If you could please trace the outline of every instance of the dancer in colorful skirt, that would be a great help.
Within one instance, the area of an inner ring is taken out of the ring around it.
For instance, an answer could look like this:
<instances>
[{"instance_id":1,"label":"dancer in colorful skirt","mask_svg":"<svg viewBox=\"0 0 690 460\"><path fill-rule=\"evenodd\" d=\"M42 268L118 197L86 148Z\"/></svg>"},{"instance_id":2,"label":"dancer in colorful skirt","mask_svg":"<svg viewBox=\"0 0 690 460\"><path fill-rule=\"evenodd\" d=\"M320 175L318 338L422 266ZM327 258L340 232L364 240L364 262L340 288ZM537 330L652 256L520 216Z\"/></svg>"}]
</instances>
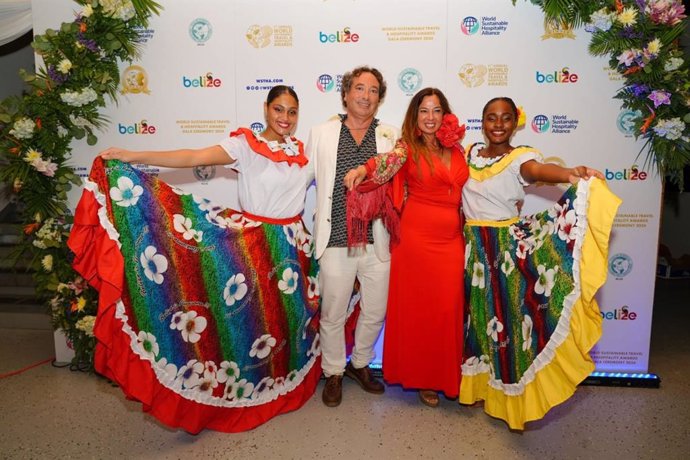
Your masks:
<instances>
[{"instance_id":1,"label":"dancer in colorful skirt","mask_svg":"<svg viewBox=\"0 0 690 460\"><path fill-rule=\"evenodd\" d=\"M578 384L595 369L588 352L601 336L601 318L594 294L605 281L609 234L620 200L608 190L600 172L582 166L568 168L542 163L540 152L530 147L512 147L510 141L520 118L514 102L508 98L494 98L483 109L482 129L488 144L474 144L468 150L470 178L463 190L463 209L465 216L465 306L467 314L467 326L459 401L463 404L471 404L484 399L484 409L489 415L505 420L512 429L524 429L525 422L542 418L549 409L569 398ZM530 216L518 217L524 194L523 186L537 181L573 184L552 208Z\"/></svg>"},{"instance_id":2,"label":"dancer in colorful skirt","mask_svg":"<svg viewBox=\"0 0 690 460\"><path fill-rule=\"evenodd\" d=\"M451 398L457 398L460 385L463 336L463 268L465 244L462 233L461 190L468 177L468 168L459 142L464 134L443 93L435 88L423 88L411 99L403 124L402 137L391 152L374 157L364 165L350 171L345 178L345 185L351 189L367 175L375 184L384 184L392 178L392 194L395 207L400 211L400 242L391 249L391 263L383 357L383 371L386 382L418 390L421 402L434 408L439 405L439 391Z\"/></svg>"},{"instance_id":3,"label":"dancer in colorful skirt","mask_svg":"<svg viewBox=\"0 0 690 460\"><path fill-rule=\"evenodd\" d=\"M107 149L96 159L77 210L69 244L75 255L74 266L99 292L99 308L94 332L97 340L95 370L118 384L129 398L142 402L143 409L167 425L195 433L207 428L230 433L254 428L278 414L297 409L313 394L321 373L317 312L319 295L312 240L301 220L306 191L313 174L301 142L291 137L298 118L298 99L293 89L281 85L270 90L264 107L268 127L259 136L242 127L216 145L196 150L187 149L162 152L134 152L116 148ZM128 163L141 163L169 167L190 167L202 165L228 165L238 171L240 212L222 208L201 197L178 190L160 180L131 167Z\"/></svg>"}]
</instances>

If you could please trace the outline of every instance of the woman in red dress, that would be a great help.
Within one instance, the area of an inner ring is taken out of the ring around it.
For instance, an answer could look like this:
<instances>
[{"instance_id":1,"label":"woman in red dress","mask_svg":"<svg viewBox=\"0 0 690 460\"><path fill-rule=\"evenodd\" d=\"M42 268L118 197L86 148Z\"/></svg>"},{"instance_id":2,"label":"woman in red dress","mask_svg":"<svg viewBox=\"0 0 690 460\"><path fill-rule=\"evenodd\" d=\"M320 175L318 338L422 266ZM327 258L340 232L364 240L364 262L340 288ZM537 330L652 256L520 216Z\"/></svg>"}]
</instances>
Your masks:
<instances>
[{"instance_id":1,"label":"woman in red dress","mask_svg":"<svg viewBox=\"0 0 690 460\"><path fill-rule=\"evenodd\" d=\"M385 380L390 384L400 384L405 388L419 389L420 400L433 408L439 404L438 391L450 398L457 398L460 386L463 333L463 291L464 241L462 232L461 189L469 174L463 151L458 142L464 133L464 127L460 129L444 94L436 88L424 88L412 98L403 123L402 136L393 152L379 155L346 176L346 186L351 188L366 176L378 183L384 183L392 178L394 203L401 211L400 243L392 249L387 316L384 337L383 370Z\"/></svg>"}]
</instances>

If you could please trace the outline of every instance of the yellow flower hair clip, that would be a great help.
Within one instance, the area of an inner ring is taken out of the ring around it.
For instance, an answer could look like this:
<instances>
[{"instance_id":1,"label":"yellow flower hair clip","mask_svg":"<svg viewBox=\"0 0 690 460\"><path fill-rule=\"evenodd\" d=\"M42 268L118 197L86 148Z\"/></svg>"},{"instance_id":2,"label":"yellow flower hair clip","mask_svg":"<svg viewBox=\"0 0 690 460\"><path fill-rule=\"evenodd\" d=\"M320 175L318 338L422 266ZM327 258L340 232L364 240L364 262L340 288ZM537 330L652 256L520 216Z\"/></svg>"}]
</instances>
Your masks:
<instances>
[{"instance_id":1,"label":"yellow flower hair clip","mask_svg":"<svg viewBox=\"0 0 690 460\"><path fill-rule=\"evenodd\" d=\"M517 107L517 119L516 128L520 128L524 126L526 121L526 115L524 110L522 106Z\"/></svg>"}]
</instances>

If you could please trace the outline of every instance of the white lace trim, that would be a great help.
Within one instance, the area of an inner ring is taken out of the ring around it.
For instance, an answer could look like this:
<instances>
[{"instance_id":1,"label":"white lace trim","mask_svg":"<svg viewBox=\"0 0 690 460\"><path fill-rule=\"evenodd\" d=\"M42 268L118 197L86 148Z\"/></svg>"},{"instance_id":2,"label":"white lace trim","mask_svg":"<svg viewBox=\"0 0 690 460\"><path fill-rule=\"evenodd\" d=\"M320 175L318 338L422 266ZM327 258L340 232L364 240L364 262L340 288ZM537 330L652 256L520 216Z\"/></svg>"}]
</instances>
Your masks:
<instances>
[{"instance_id":1,"label":"white lace trim","mask_svg":"<svg viewBox=\"0 0 690 460\"><path fill-rule=\"evenodd\" d=\"M267 145L272 152L283 151L288 156L295 156L299 155L299 147L298 143L289 136L284 136L284 142L270 141L266 139L258 133L254 133L255 137L259 140Z\"/></svg>"},{"instance_id":2,"label":"white lace trim","mask_svg":"<svg viewBox=\"0 0 690 460\"><path fill-rule=\"evenodd\" d=\"M477 168L483 168L491 165L499 161L507 155L505 154L495 157L487 157L479 156L479 151L482 149L472 149L470 152L470 164ZM482 144L474 144L477 145L484 145Z\"/></svg>"},{"instance_id":3,"label":"white lace trim","mask_svg":"<svg viewBox=\"0 0 690 460\"><path fill-rule=\"evenodd\" d=\"M246 398L233 401L201 392L197 388L185 389L181 388L181 383L179 379L179 370L173 377L142 352L137 340L137 336L128 323L128 318L125 312L125 307L120 299L116 305L115 317L123 323L122 330L129 338L131 350L142 360L148 361L158 380L162 385L171 390L185 399L211 406L228 408L249 407L259 406L271 401L275 400L299 387L320 355L320 349L315 352L301 369L296 372L294 378L290 380L286 380L280 385L276 384L273 388L262 393L260 397L254 398Z\"/></svg>"},{"instance_id":4,"label":"white lace trim","mask_svg":"<svg viewBox=\"0 0 690 460\"><path fill-rule=\"evenodd\" d=\"M100 224L106 231L110 239L114 241L120 249L121 245L119 240L120 236L119 232L115 228L111 221L108 219L106 204L106 198L104 194L100 192L97 184L89 179L84 179L84 189L92 193L99 204L98 215Z\"/></svg>"}]
</instances>

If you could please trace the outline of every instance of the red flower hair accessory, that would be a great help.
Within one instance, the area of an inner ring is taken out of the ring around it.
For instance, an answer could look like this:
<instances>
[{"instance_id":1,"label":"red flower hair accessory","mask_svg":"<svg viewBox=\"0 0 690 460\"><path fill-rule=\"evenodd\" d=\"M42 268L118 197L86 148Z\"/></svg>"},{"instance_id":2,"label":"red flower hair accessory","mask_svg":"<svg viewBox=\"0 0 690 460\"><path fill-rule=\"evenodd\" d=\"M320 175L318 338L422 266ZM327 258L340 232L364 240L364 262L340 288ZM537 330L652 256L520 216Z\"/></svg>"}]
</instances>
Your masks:
<instances>
[{"instance_id":1,"label":"red flower hair accessory","mask_svg":"<svg viewBox=\"0 0 690 460\"><path fill-rule=\"evenodd\" d=\"M458 119L454 114L448 113L443 116L441 126L435 135L443 147L447 147L449 148L458 143L464 138L466 129L465 125L459 125Z\"/></svg>"}]
</instances>

